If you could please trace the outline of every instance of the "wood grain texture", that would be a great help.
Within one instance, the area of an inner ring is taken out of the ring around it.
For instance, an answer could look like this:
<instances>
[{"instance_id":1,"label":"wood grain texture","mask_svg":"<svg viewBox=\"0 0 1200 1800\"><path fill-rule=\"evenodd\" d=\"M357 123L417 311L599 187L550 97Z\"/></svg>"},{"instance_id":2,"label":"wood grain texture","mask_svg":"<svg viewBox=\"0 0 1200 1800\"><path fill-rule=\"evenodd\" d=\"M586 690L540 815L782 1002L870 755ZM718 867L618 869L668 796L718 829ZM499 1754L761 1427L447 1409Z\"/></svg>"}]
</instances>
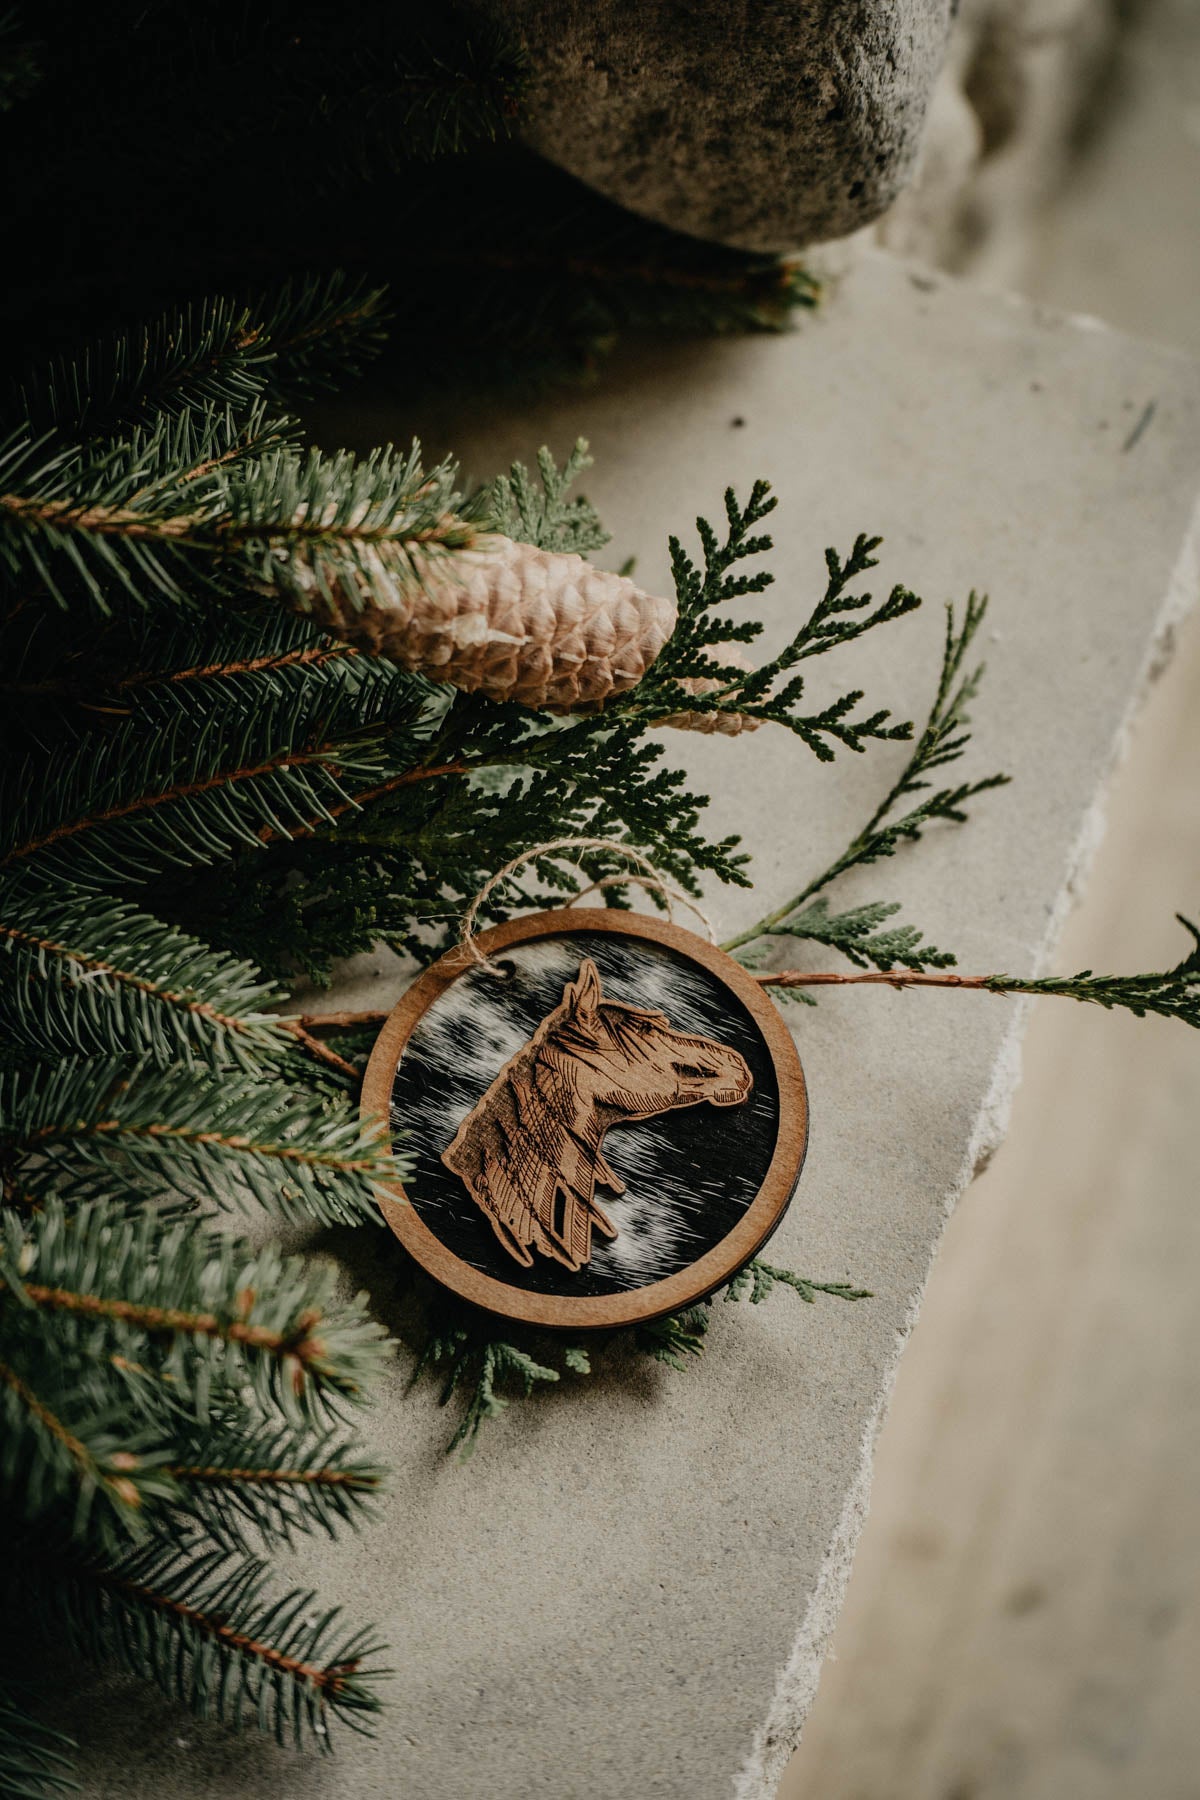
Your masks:
<instances>
[{"instance_id":1,"label":"wood grain texture","mask_svg":"<svg viewBox=\"0 0 1200 1800\"><path fill-rule=\"evenodd\" d=\"M501 1069L462 1124L442 1157L484 1210L508 1256L530 1265L533 1247L573 1271L590 1260L592 1228L613 1235L614 1227L593 1196L597 1180L618 1193L622 1184L601 1153L604 1132L614 1123L708 1102L735 1108L749 1097L751 1072L739 1053L709 1037L674 1032L658 1008L636 1008L604 997L596 967L584 958L578 976L524 1050ZM462 1297L495 1313L544 1326L572 1329L610 1328L655 1318L690 1304L725 1283L761 1246L782 1216L797 1183L807 1144L808 1108L803 1072L790 1033L769 998L734 960L689 932L658 919L603 910L565 909L514 920L479 937L479 947L490 959L515 946L589 931L667 948L700 966L753 1022L778 1083L779 1111L774 1147L759 1191L729 1232L695 1261L664 1278L619 1293L546 1293L512 1285L466 1262L431 1229L400 1186L380 1198L385 1217L403 1244L426 1271ZM425 972L390 1015L372 1053L363 1088L363 1112L388 1119L397 1071L416 1026L433 1004L476 965L457 948ZM522 1078L527 1103L542 1080L532 1065L550 1039L558 1040L550 1080L571 1099L573 1130L559 1129L546 1104L536 1109L543 1123L557 1126L514 1189L501 1165L517 1124L513 1077ZM562 1068L564 1035L573 1070Z\"/></svg>"}]
</instances>

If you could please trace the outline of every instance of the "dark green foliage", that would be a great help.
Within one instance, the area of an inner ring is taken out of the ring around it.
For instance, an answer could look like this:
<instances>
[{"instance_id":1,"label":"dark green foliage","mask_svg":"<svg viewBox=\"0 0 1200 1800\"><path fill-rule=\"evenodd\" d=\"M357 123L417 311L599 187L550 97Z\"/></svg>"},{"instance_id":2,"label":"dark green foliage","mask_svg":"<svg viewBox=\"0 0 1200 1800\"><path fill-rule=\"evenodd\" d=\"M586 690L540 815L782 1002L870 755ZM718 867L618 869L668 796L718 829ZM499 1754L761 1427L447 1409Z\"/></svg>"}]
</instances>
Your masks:
<instances>
[{"instance_id":1,"label":"dark green foliage","mask_svg":"<svg viewBox=\"0 0 1200 1800\"><path fill-rule=\"evenodd\" d=\"M712 1314L711 1298L623 1333L577 1342L564 1341L561 1335L514 1326L505 1327L505 1337L495 1337L496 1324L472 1310L435 1296L431 1300L409 1386L415 1385L427 1371L441 1375L440 1405L446 1406L456 1398L462 1403L458 1421L446 1447L448 1454L461 1447L464 1458L470 1455L486 1422L498 1418L513 1398L528 1398L538 1387L559 1382L565 1372L589 1376L607 1344L625 1342L655 1361L682 1372L704 1352ZM725 1290L725 1299L763 1301L777 1284L785 1285L811 1304L819 1293L847 1300L870 1298L869 1291L846 1284L816 1281L756 1259L737 1274Z\"/></svg>"},{"instance_id":2,"label":"dark green foliage","mask_svg":"<svg viewBox=\"0 0 1200 1800\"><path fill-rule=\"evenodd\" d=\"M952 954L924 944L922 931L908 924L881 930L880 925L901 910L898 902L870 903L831 915L826 898L822 894L809 901L774 930L778 935L798 937L839 949L854 966L888 969L898 965L917 969L951 967L956 959Z\"/></svg>"},{"instance_id":3,"label":"dark green foliage","mask_svg":"<svg viewBox=\"0 0 1200 1800\"><path fill-rule=\"evenodd\" d=\"M0 918L0 1031L8 1044L46 1056L75 1054L150 1057L160 1065L177 1060L188 1069L200 1064L251 1070L266 1055L294 1050L295 1041L264 1008L285 998L279 985L263 981L252 965L231 958L120 901L77 895L65 898L34 890L7 895Z\"/></svg>"},{"instance_id":4,"label":"dark green foliage","mask_svg":"<svg viewBox=\"0 0 1200 1800\"><path fill-rule=\"evenodd\" d=\"M356 1716L375 1704L365 1663L375 1653L361 1638L343 1646L330 1641L334 1615L322 1616L308 1593L265 1594L266 1568L244 1552L248 1528L288 1541L298 1532L356 1524L379 1486L382 1472L330 1426L359 1400L389 1346L361 1307L335 1301L333 1267L282 1256L273 1246L255 1254L187 1219L165 1227L151 1210L132 1219L113 1203L69 1208L53 1198L23 1223L12 1209L4 1214L0 1261L0 1476L6 1522L8 1603L24 1602L42 1628L59 1622L76 1648L149 1674L200 1712L234 1720L252 1703L275 1731L323 1730L327 1714ZM15 1759L40 1755L37 1738L12 1750Z\"/></svg>"},{"instance_id":5,"label":"dark green foliage","mask_svg":"<svg viewBox=\"0 0 1200 1800\"><path fill-rule=\"evenodd\" d=\"M635 1328L634 1339L637 1348L655 1360L683 1372L687 1367L687 1359L702 1356L705 1346L705 1338L710 1321L710 1307L706 1301Z\"/></svg>"},{"instance_id":6,"label":"dark green foliage","mask_svg":"<svg viewBox=\"0 0 1200 1800\"><path fill-rule=\"evenodd\" d=\"M699 520L700 560L671 544L681 624L643 684L596 713L553 718L450 691L339 642L302 615L315 592L337 590L340 602L497 527L551 548L588 551L605 541L593 508L569 492L587 460L581 443L560 472L549 453L465 497L450 463L426 472L418 450L324 455L301 447L281 400L355 368L377 347L378 292L312 276L272 301L202 303L14 384L24 401L0 476L0 657L9 758L0 830L0 1151L0 1520L36 1623L59 1622L68 1641L150 1675L201 1712L254 1715L281 1735L363 1721L374 1704L369 1633L341 1637L306 1593L269 1598L248 1544L356 1522L381 1477L337 1423L360 1400L386 1346L363 1308L335 1303L333 1270L213 1233L198 1212L256 1201L295 1221L376 1221L375 1186L399 1170L352 1105L353 1069L269 1010L299 970L326 979L336 958L385 942L427 961L456 932L465 905L500 864L538 844L575 833L633 843L691 892L704 872L749 884L738 840L705 836L702 809L658 729L677 711L733 711L790 729L821 759L912 734L852 691L810 701L800 664L907 614L918 601L899 586L878 606L856 588L877 540L828 558L825 592L781 653L751 672L729 658L761 628L728 609L770 583L749 561L771 546L758 527L775 504L761 482L744 503L727 493L723 534ZM983 609L972 599L961 630L951 621L934 709L899 779L832 869L734 943L753 957L782 935L829 943L858 967L939 969L951 961L880 901L833 912L823 890L851 867L876 862L1001 778L936 789L930 775L962 756L977 677L962 668ZM508 1402L590 1369L593 1346L517 1333L442 1300L418 1362L464 1402L452 1443L465 1449ZM1059 993L1197 1020L1197 951L1169 975L1027 983L994 975L987 986ZM676 1368L700 1353L712 1313L707 1302L633 1334L637 1348ZM728 1290L757 1302L781 1282L802 1297L865 1298L865 1290L755 1263ZM9 1751L1 1716L0 1749L30 1793L55 1791L59 1749L32 1727ZM531 870L538 892L494 894L488 917L565 895L579 878L551 856ZM585 879L624 870L604 851L583 856ZM349 1032L334 1051L360 1058L363 1039Z\"/></svg>"},{"instance_id":7,"label":"dark green foliage","mask_svg":"<svg viewBox=\"0 0 1200 1800\"><path fill-rule=\"evenodd\" d=\"M79 1784L71 1778L72 1753L77 1747L73 1740L34 1719L30 1711L31 1694L16 1682L0 1682L0 1793L7 1800L54 1800L55 1796L80 1792Z\"/></svg>"},{"instance_id":8,"label":"dark green foliage","mask_svg":"<svg viewBox=\"0 0 1200 1800\"><path fill-rule=\"evenodd\" d=\"M494 527L515 540L533 543L546 550L587 555L609 543L609 537L593 507L584 497L572 497L569 492L583 471L592 465L586 440L579 438L560 472L546 446L538 452L538 478L535 482L525 465L514 462L508 474L499 476L487 491L487 512Z\"/></svg>"},{"instance_id":9,"label":"dark green foliage","mask_svg":"<svg viewBox=\"0 0 1200 1800\"><path fill-rule=\"evenodd\" d=\"M229 1424L183 1436L173 1447L174 1460L167 1465L177 1507L190 1513L206 1535L235 1547L245 1547L249 1531L291 1542L295 1536L319 1528L332 1538L342 1524L356 1524L371 1512L370 1500L383 1486L386 1471L332 1433L316 1435L302 1426L271 1421L253 1425L236 1416Z\"/></svg>"},{"instance_id":10,"label":"dark green foliage","mask_svg":"<svg viewBox=\"0 0 1200 1800\"><path fill-rule=\"evenodd\" d=\"M1066 977L1022 978L1000 974L987 977L984 984L990 992L1064 996L1110 1009L1123 1007L1139 1017L1149 1014L1176 1019L1200 1029L1200 930L1181 914L1176 917L1193 940L1191 948L1176 966L1166 972L1121 976L1096 976L1090 969Z\"/></svg>"},{"instance_id":11,"label":"dark green foliage","mask_svg":"<svg viewBox=\"0 0 1200 1800\"><path fill-rule=\"evenodd\" d=\"M724 645L753 643L763 628L757 620L734 624L714 609L736 598L763 591L774 579L768 572L730 574L735 565L772 548L771 537L751 533L777 505L766 482L758 482L744 508L729 489L725 496L727 532L722 542L705 518L695 521L705 560L701 573L675 537L670 541L680 619L670 643L625 704L638 715L666 716L677 711L731 713L782 725L799 736L821 761L832 761L837 743L860 753L869 740L911 737L911 724L889 724L886 710L855 719L851 716L863 693L851 690L812 715L799 710L805 687L802 675L780 680L801 661L849 641L876 626L900 618L920 605L918 597L898 586L879 607L866 613L872 597L847 593L850 582L876 562L870 553L880 540L860 537L845 564L833 550L827 551L827 591L783 651L752 672L710 653ZM678 683L698 679L711 684L708 692L696 693Z\"/></svg>"},{"instance_id":12,"label":"dark green foliage","mask_svg":"<svg viewBox=\"0 0 1200 1800\"><path fill-rule=\"evenodd\" d=\"M395 0L352 0L336 12L308 0L284 8L270 0L219 20L175 0L148 7L121 0L93 19L58 0L43 0L35 23L45 45L31 52L19 27L0 56L0 94L28 93L4 130L11 274L0 297L0 354L26 365L31 350L73 343L82 316L105 328L155 304L220 285L258 313L258 295L288 277L354 268L368 287L392 286L397 324L389 355L395 392L591 374L622 334L779 330L818 297L814 280L793 263L710 245L640 220L513 142L529 72L515 35L455 3L432 9ZM46 220L70 218L71 231L47 234ZM32 56L44 78L31 88Z\"/></svg>"},{"instance_id":13,"label":"dark green foliage","mask_svg":"<svg viewBox=\"0 0 1200 1800\"><path fill-rule=\"evenodd\" d=\"M837 947L860 967L868 963L885 970L902 961L913 968L943 968L956 963L953 954L922 945L922 933L907 925L873 936L876 925L899 910L897 903L873 903L831 917L824 903L813 905L814 897L847 871L893 855L902 842L917 840L933 821L965 822L967 801L1007 783L1008 777L998 774L946 788L932 788L929 774L960 759L971 742L968 707L978 691L984 666L963 674L964 659L986 613L987 600L971 594L961 628L957 627L953 607L947 607L947 625L938 685L927 721L910 757L867 822L838 858L797 894L726 944L730 951L761 951L770 938L782 935L811 939ZM879 541L860 539L854 555L868 557ZM827 552L832 572L837 565L834 552ZM925 796L898 812L917 793Z\"/></svg>"},{"instance_id":14,"label":"dark green foliage","mask_svg":"<svg viewBox=\"0 0 1200 1800\"><path fill-rule=\"evenodd\" d=\"M537 1384L559 1382L560 1372L515 1342L490 1336L488 1327L463 1309L437 1307L412 1372L411 1386L429 1369L444 1375L440 1401L444 1407L459 1392L465 1397L465 1406L447 1447L449 1453L461 1447L464 1457L470 1455L484 1421L497 1418L510 1403L501 1388L528 1398ZM588 1373L587 1352L578 1347L567 1347L563 1365L576 1372Z\"/></svg>"},{"instance_id":15,"label":"dark green foliage","mask_svg":"<svg viewBox=\"0 0 1200 1800\"><path fill-rule=\"evenodd\" d=\"M9 7L0 12L0 114L6 113L33 91L39 76L44 47L25 33L20 15L16 7Z\"/></svg>"},{"instance_id":16,"label":"dark green foliage","mask_svg":"<svg viewBox=\"0 0 1200 1800\"><path fill-rule=\"evenodd\" d=\"M583 447L560 475L547 455L468 500L413 451L327 456L299 448L288 407L356 376L382 346L380 272L397 274L395 370L409 356L409 386L589 367L624 328L779 329L815 292L800 270L691 243L624 215L524 153L495 149L514 124L527 71L511 39L456 8L264 6L221 20L173 0L85 17L50 0L35 49L17 20L0 26L2 122L11 272L0 298L0 737L10 754L0 847L0 1171L4 1183L0 1272L0 1524L29 1624L146 1676L203 1714L254 1717L282 1736L367 1720L374 1703L370 1634L343 1634L307 1593L269 1595L249 1547L356 1522L381 1474L330 1422L359 1400L385 1346L362 1309L334 1304L331 1270L214 1235L193 1211L254 1198L297 1220L374 1218L373 1182L395 1172L313 1046L269 1014L290 975L382 938L430 954L468 894L514 849L576 827L648 841L690 882L694 865L739 878L735 848L701 836L700 807L639 719L548 721L448 694L336 642L301 615L322 588L350 605L363 582L408 571L412 547L451 556L488 523L553 547L589 551L604 540L592 508L568 495ZM473 1383L464 1433L557 1371L520 1346L460 1341L452 1323L443 1336L455 1380ZM66 1791L69 1745L0 1701L0 1791L34 1796ZM586 1349L558 1346L559 1367L586 1373Z\"/></svg>"},{"instance_id":17,"label":"dark green foliage","mask_svg":"<svg viewBox=\"0 0 1200 1800\"><path fill-rule=\"evenodd\" d=\"M59 1191L79 1201L120 1190L130 1204L174 1197L240 1208L251 1198L290 1218L310 1217L328 1225L378 1219L373 1184L396 1177L400 1168L347 1101L292 1094L278 1074L262 1079L225 1070L209 1075L174 1060L157 1068L151 1059L94 1056L0 1073L0 1170L7 1185L32 1202Z\"/></svg>"},{"instance_id":18,"label":"dark green foliage","mask_svg":"<svg viewBox=\"0 0 1200 1800\"><path fill-rule=\"evenodd\" d=\"M42 366L21 378L8 409L25 418L36 438L49 433L62 442L117 435L133 427L154 428L164 419L199 410L230 408L236 416L255 406L265 394L278 403L306 400L357 375L382 350L387 316L382 289L336 271L326 274L299 274L278 289L247 302L220 296L172 307L145 324L104 334L83 347L50 355Z\"/></svg>"},{"instance_id":19,"label":"dark green foliage","mask_svg":"<svg viewBox=\"0 0 1200 1800\"><path fill-rule=\"evenodd\" d=\"M54 1199L23 1222L11 1208L4 1216L0 1263L0 1341L11 1366L38 1385L49 1379L54 1394L78 1392L99 1415L120 1395L139 1417L169 1418L188 1427L214 1419L226 1430L225 1404L234 1396L248 1397L258 1415L327 1428L362 1398L387 1349L383 1335L358 1303L348 1306L335 1301L335 1269L329 1263L283 1255L274 1244L255 1252L187 1217L164 1225L148 1208L131 1217L118 1203L98 1203L77 1211ZM21 1474L21 1458L2 1465L9 1480Z\"/></svg>"},{"instance_id":20,"label":"dark green foliage","mask_svg":"<svg viewBox=\"0 0 1200 1800\"><path fill-rule=\"evenodd\" d=\"M18 1593L49 1625L64 1630L86 1655L152 1678L164 1693L203 1717L216 1717L236 1726L247 1719L272 1732L278 1742L302 1744L311 1733L324 1749L333 1718L360 1730L380 1704L374 1685L384 1672L376 1662L382 1648L368 1631L343 1635L340 1609L322 1608L314 1592L296 1589L272 1595L267 1565L257 1558L208 1545L201 1539L153 1539L111 1561L90 1556L76 1544L61 1545L31 1535L16 1542Z\"/></svg>"},{"instance_id":21,"label":"dark green foliage","mask_svg":"<svg viewBox=\"0 0 1200 1800\"><path fill-rule=\"evenodd\" d=\"M788 1287L807 1303L814 1304L818 1293L850 1301L872 1298L870 1290L857 1288L847 1283L825 1283L801 1276L789 1269L769 1264L759 1259L754 1259L734 1278L725 1291L726 1301L738 1301L747 1297L752 1304L758 1304L768 1297L778 1284Z\"/></svg>"}]
</instances>

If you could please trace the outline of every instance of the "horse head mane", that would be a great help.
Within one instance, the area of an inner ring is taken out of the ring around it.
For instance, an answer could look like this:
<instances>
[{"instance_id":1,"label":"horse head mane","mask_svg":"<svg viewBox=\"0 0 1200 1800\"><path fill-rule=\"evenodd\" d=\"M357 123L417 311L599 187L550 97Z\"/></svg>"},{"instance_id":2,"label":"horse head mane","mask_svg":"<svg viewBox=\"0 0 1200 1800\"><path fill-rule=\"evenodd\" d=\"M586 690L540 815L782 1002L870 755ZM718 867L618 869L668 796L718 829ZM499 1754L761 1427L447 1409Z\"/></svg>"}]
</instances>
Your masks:
<instances>
[{"instance_id":1,"label":"horse head mane","mask_svg":"<svg viewBox=\"0 0 1200 1800\"><path fill-rule=\"evenodd\" d=\"M567 984L560 1004L540 1023L530 1040L507 1062L464 1121L440 1160L463 1180L507 1251L523 1266L532 1266L534 1249L576 1271L590 1260L592 1228L613 1239L618 1231L594 1197L597 1182L620 1194L625 1187L602 1156L598 1139L591 1143L580 1131L570 1039L582 1034L581 1018L602 1002L600 976L590 959L582 963L577 979Z\"/></svg>"},{"instance_id":2,"label":"horse head mane","mask_svg":"<svg viewBox=\"0 0 1200 1800\"><path fill-rule=\"evenodd\" d=\"M717 1106L741 1104L753 1085L750 1070L738 1052L707 1039L673 1032L665 1013L604 998L596 964L585 958L574 981L565 986L560 1004L542 1020L528 1042L505 1065L461 1125L441 1161L463 1180L506 1250L521 1264L531 1267L535 1250L576 1271L590 1260L593 1228L612 1239L618 1231L594 1196L598 1184L620 1194L625 1187L601 1153L607 1126L709 1099ZM680 1078L715 1079L719 1084L709 1090L680 1087Z\"/></svg>"}]
</instances>

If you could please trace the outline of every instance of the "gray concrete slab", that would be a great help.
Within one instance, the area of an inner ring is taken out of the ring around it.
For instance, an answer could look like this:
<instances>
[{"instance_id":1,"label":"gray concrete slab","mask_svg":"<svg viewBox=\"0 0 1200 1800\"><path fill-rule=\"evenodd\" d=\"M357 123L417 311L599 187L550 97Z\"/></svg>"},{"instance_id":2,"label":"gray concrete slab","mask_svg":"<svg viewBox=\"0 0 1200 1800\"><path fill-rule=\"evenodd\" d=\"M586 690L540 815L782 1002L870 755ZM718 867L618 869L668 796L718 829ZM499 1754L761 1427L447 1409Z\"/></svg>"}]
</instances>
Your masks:
<instances>
[{"instance_id":1,"label":"gray concrete slab","mask_svg":"<svg viewBox=\"0 0 1200 1800\"><path fill-rule=\"evenodd\" d=\"M947 1211L1001 1133L1017 1071L1021 1009L989 996L847 991L793 1016L810 1086L813 1126L808 1169L772 1253L808 1274L871 1286L872 1302L804 1307L783 1294L758 1310L718 1308L709 1358L685 1375L611 1359L602 1377L514 1410L464 1468L441 1457L448 1425L425 1390L406 1397L402 1358L369 1423L371 1443L397 1470L380 1522L355 1541L307 1547L297 1565L326 1595L382 1622L397 1674L379 1737L341 1743L336 1761L301 1760L92 1683L75 1688L67 1709L84 1742L84 1790L98 1799L254 1795L405 1800L756 1800L771 1793L812 1693L867 1501L872 1443ZM814 695L852 684L909 717L927 703L939 656L942 599L990 590L989 681L976 710L979 773L1001 764L1016 778L962 831L939 834L847 887L847 898L893 897L967 968L1035 969L1043 960L1097 830L1097 801L1131 707L1195 583L1193 509L1200 482L1200 368L1182 357L879 259L864 260L836 281L823 314L793 336L679 347L621 362L598 390L560 397L514 416L414 420L384 398L328 428L364 444L422 426L432 451L455 446L480 475L548 440L561 454L583 430L598 457L589 488L614 532L613 562L636 550L645 584L665 579L665 536L762 473L778 488L774 587L760 603L775 641L821 588L823 547L869 529L886 535L878 586L900 578L927 596L926 611L813 668ZM796 889L860 823L904 751L889 745L825 768L782 733L735 740L671 739L695 779L713 791L712 828L740 828L755 856L756 892L708 895L721 930L733 930ZM355 1260L387 1316L392 1282L387 1239L360 1237ZM389 1002L398 978L361 972L355 990Z\"/></svg>"}]
</instances>

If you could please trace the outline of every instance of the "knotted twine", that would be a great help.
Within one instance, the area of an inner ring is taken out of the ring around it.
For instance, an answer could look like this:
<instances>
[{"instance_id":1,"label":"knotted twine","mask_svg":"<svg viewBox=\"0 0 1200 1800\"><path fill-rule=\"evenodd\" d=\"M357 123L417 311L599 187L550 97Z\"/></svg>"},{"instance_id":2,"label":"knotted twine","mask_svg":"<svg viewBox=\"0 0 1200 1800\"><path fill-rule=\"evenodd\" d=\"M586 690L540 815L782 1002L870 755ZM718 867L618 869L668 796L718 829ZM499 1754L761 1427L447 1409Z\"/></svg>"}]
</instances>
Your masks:
<instances>
[{"instance_id":1,"label":"knotted twine","mask_svg":"<svg viewBox=\"0 0 1200 1800\"><path fill-rule=\"evenodd\" d=\"M572 905L589 893L616 885L634 884L646 890L660 892L666 901L668 917L673 919L673 904L679 903L688 908L703 924L710 943L717 944L715 930L709 918L695 901L665 878L645 853L630 844L595 837L573 836L536 845L498 869L478 891L463 914L459 939L459 949L485 971L496 976L507 973L503 965L486 956L479 948L475 928L480 909L489 896L523 866L544 857L588 850L609 852L638 865L637 869L623 874L610 874L590 883L573 894L567 905Z\"/></svg>"}]
</instances>

